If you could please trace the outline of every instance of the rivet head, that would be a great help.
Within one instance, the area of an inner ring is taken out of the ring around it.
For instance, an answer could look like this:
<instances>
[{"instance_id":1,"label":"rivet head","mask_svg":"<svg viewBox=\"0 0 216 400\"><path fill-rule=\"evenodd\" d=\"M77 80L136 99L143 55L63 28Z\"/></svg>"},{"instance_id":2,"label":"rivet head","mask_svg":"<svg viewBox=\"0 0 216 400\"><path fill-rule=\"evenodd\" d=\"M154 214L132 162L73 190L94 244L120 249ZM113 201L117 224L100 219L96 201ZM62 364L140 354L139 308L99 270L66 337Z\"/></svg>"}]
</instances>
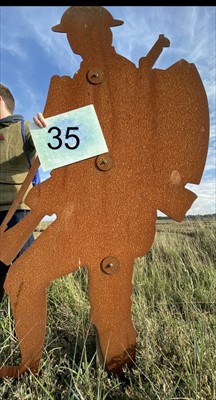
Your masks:
<instances>
[{"instance_id":1,"label":"rivet head","mask_svg":"<svg viewBox=\"0 0 216 400\"><path fill-rule=\"evenodd\" d=\"M109 153L105 153L100 155L96 158L96 164L97 168L101 170L102 171L107 171L111 169L113 167L114 163L112 158Z\"/></svg>"},{"instance_id":2,"label":"rivet head","mask_svg":"<svg viewBox=\"0 0 216 400\"><path fill-rule=\"evenodd\" d=\"M104 72L102 70L95 68L96 69L92 69L87 72L87 78L90 83L95 84L99 84L103 82L104 78Z\"/></svg>"},{"instance_id":3,"label":"rivet head","mask_svg":"<svg viewBox=\"0 0 216 400\"><path fill-rule=\"evenodd\" d=\"M105 273L110 275L115 273L119 270L120 264L117 258L112 256L109 256L105 258L101 261L101 270Z\"/></svg>"}]
</instances>

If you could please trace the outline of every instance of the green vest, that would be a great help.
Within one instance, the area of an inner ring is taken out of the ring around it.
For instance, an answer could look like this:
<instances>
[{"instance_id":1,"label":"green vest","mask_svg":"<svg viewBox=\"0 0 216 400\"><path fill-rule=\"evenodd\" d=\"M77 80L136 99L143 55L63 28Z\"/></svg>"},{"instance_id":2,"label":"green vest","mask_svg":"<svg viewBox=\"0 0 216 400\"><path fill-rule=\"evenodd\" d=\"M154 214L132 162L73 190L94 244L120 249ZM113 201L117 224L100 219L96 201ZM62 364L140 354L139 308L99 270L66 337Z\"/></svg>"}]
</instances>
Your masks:
<instances>
[{"instance_id":1,"label":"green vest","mask_svg":"<svg viewBox=\"0 0 216 400\"><path fill-rule=\"evenodd\" d=\"M21 122L8 122L0 124L0 211L8 210L21 187L22 184L29 171L29 164L24 149L23 139L21 133ZM35 150L30 133L28 122L25 122L25 129L30 158L33 161L35 157ZM30 209L24 202L25 197L33 185L30 185L24 197L16 209Z\"/></svg>"}]
</instances>

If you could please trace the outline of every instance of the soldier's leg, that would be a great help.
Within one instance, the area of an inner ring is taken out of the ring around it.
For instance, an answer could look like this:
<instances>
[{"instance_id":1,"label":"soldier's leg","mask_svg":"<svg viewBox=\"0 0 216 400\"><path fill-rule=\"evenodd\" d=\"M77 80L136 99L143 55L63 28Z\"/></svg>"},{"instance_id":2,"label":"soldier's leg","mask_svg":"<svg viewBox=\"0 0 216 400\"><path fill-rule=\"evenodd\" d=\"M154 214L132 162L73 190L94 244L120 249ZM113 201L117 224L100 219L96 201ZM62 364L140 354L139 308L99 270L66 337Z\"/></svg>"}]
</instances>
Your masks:
<instances>
[{"instance_id":1,"label":"soldier's leg","mask_svg":"<svg viewBox=\"0 0 216 400\"><path fill-rule=\"evenodd\" d=\"M109 258L105 261L104 266L93 269L89 272L89 294L91 306L91 321L95 326L97 331L98 345L98 351L100 362L104 362L108 370L119 375L120 377L124 375L123 370L126 365L130 368L134 365L135 357L136 335L132 321L131 309L132 303L132 286L133 258L124 259L126 258L117 255L117 259L113 258Z\"/></svg>"},{"instance_id":2,"label":"soldier's leg","mask_svg":"<svg viewBox=\"0 0 216 400\"><path fill-rule=\"evenodd\" d=\"M71 258L71 248L67 235L56 237L58 229L51 227L39 237L25 253L20 256L10 268L5 283L5 289L10 298L12 310L14 315L16 333L19 341L21 354L21 366L3 366L0 370L0 377L8 376L17 377L22 373L28 369L32 370L35 374L38 370L44 343L46 324L46 289L49 285L51 281L78 269L78 261L76 264L76 251L75 257ZM62 248L68 256L63 259L62 252Z\"/></svg>"},{"instance_id":3,"label":"soldier's leg","mask_svg":"<svg viewBox=\"0 0 216 400\"><path fill-rule=\"evenodd\" d=\"M91 321L96 326L101 353L103 359L109 371L116 373L120 376L124 376L123 370L125 366L133 367L135 359L136 335L132 320L132 281L134 265L134 258L146 254L150 247L153 241L155 233L155 224L156 216L155 212L149 212L149 215L142 215L143 221L132 214L129 225L122 219L115 231L111 231L111 234L104 246L104 254L111 255L114 257L108 257L104 259L99 267L89 270L89 294L91 306ZM105 235L107 239L109 233L108 229ZM127 225L128 229L124 229Z\"/></svg>"},{"instance_id":4,"label":"soldier's leg","mask_svg":"<svg viewBox=\"0 0 216 400\"><path fill-rule=\"evenodd\" d=\"M1 260L0 263L0 304L4 296L5 291L4 290L4 284L8 270L9 270L9 266L5 265ZM18 223L28 214L29 210L17 210L14 214L10 221L9 220L7 231ZM22 248L18 254L16 258L16 259L33 243L34 239L33 235L31 235ZM0 226L3 221L7 213L7 211L2 211L0 214Z\"/></svg>"}]
</instances>

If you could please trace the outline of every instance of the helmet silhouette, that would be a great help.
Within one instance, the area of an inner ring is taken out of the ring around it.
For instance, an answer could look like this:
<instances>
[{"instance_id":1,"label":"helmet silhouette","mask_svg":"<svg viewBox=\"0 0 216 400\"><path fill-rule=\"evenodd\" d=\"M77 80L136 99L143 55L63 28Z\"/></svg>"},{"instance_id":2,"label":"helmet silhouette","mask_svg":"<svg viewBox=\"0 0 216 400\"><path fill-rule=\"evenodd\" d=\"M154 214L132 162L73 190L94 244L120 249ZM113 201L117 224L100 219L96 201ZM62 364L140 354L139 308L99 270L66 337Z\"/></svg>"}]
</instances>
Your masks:
<instances>
[{"instance_id":1,"label":"helmet silhouette","mask_svg":"<svg viewBox=\"0 0 216 400\"><path fill-rule=\"evenodd\" d=\"M123 21L114 19L112 15L104 8L100 6L70 6L64 13L59 24L52 27L52 31L57 32L66 33L74 27L83 29L82 28L93 25L98 24L103 25L109 27L113 27L121 25L124 23Z\"/></svg>"}]
</instances>

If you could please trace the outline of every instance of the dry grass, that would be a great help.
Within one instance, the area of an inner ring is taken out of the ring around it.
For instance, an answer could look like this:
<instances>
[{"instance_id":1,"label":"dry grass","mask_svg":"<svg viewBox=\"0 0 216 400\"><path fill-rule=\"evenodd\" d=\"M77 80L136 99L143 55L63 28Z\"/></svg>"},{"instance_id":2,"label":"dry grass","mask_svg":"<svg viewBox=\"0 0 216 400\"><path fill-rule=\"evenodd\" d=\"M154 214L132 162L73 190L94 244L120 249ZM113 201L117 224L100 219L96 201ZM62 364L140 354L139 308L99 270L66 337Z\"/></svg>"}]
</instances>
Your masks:
<instances>
[{"instance_id":1,"label":"dry grass","mask_svg":"<svg viewBox=\"0 0 216 400\"><path fill-rule=\"evenodd\" d=\"M151 249L146 256L135 260L133 281L134 285L132 315L137 334L137 351L136 362L132 371L126 371L127 383L120 382L117 377L111 377L100 367L96 368L95 335L93 328L88 322L89 304L87 293L88 278L86 269L82 269L53 283L48 291L48 311L46 343L43 355L42 373L39 377L25 376L16 383L11 379L4 379L0 386L0 395L2 399L37 400L43 399L62 400L76 399L101 400L121 400L125 399L140 400L216 400L216 251L215 247L216 229L215 217L182 221L181 225L167 220L158 220L155 240ZM1 312L1 342L0 361L2 365L13 352L16 362L19 355L9 303L5 296ZM37 230L36 235L41 234Z\"/></svg>"}]
</instances>

